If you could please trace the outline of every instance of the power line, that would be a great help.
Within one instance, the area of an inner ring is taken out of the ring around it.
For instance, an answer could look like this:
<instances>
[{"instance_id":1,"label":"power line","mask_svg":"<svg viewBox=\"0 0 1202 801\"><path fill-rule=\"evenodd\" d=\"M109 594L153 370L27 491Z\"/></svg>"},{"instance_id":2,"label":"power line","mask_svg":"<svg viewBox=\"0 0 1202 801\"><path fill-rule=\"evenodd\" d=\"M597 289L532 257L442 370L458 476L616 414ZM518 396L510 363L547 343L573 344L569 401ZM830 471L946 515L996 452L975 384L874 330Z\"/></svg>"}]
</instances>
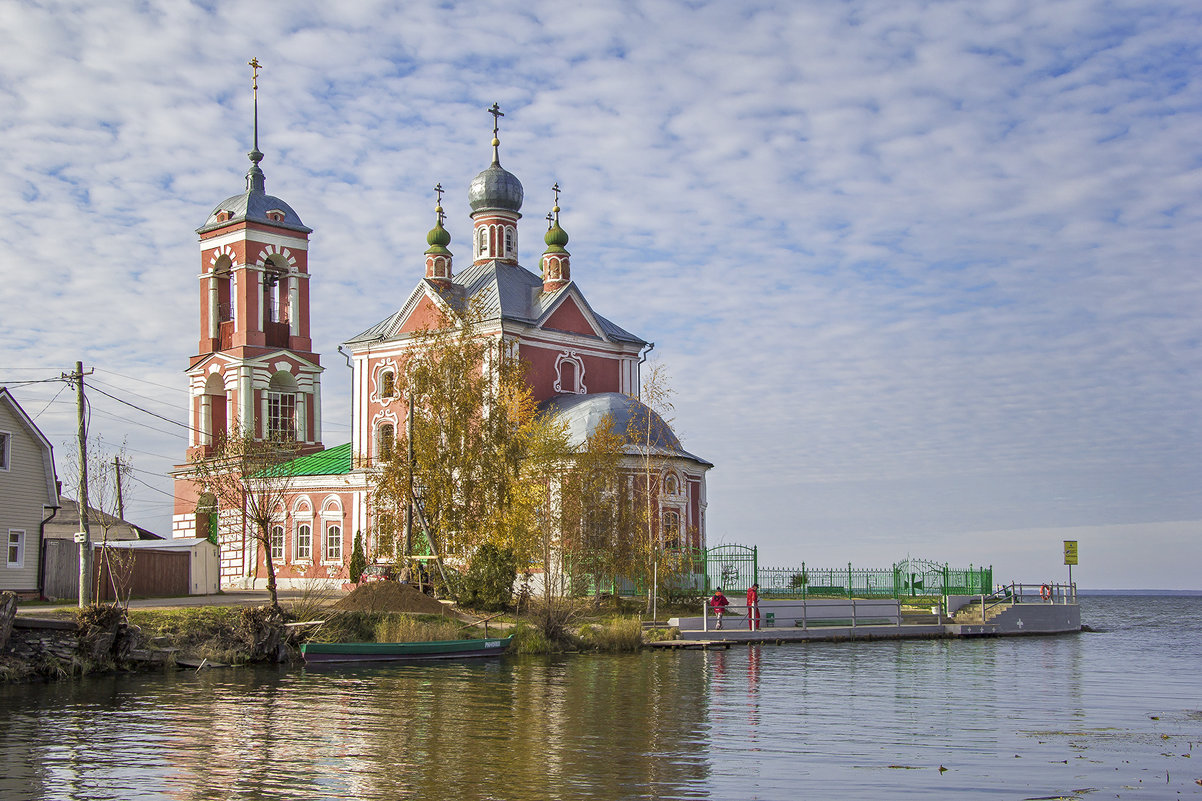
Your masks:
<instances>
[{"instance_id":1,"label":"power line","mask_svg":"<svg viewBox=\"0 0 1202 801\"><path fill-rule=\"evenodd\" d=\"M184 435L178 432L165 430L151 426L145 423L117 415L101 410L94 410L96 414L106 418L123 422L140 427L169 436L183 439Z\"/></svg>"},{"instance_id":2,"label":"power line","mask_svg":"<svg viewBox=\"0 0 1202 801\"><path fill-rule=\"evenodd\" d=\"M192 432L199 434L204 433L188 425L156 413L119 398L103 390L98 388L93 384L92 386L95 391L118 402L142 412L180 427Z\"/></svg>"},{"instance_id":3,"label":"power line","mask_svg":"<svg viewBox=\"0 0 1202 801\"><path fill-rule=\"evenodd\" d=\"M12 381L0 381L0 385L12 386L37 384L42 383L50 383L64 380L61 376L59 377L44 379L23 379Z\"/></svg>"},{"instance_id":4,"label":"power line","mask_svg":"<svg viewBox=\"0 0 1202 801\"><path fill-rule=\"evenodd\" d=\"M69 383L64 382L63 386L59 390L45 406L36 414L31 418L36 421L40 415L46 411L59 397L64 391L70 387Z\"/></svg>"},{"instance_id":5,"label":"power line","mask_svg":"<svg viewBox=\"0 0 1202 801\"><path fill-rule=\"evenodd\" d=\"M128 395L131 395L149 401L173 406L175 409L175 404L170 401L166 401L153 397L140 394L119 386L106 382L94 379L89 385L94 387L98 385L106 386L116 391L121 391Z\"/></svg>"},{"instance_id":6,"label":"power line","mask_svg":"<svg viewBox=\"0 0 1202 801\"><path fill-rule=\"evenodd\" d=\"M153 491L173 499L175 494L164 491L145 482L135 475L130 475L129 478L147 488Z\"/></svg>"},{"instance_id":7,"label":"power line","mask_svg":"<svg viewBox=\"0 0 1202 801\"><path fill-rule=\"evenodd\" d=\"M165 389L184 394L188 394L187 390L181 388L164 385L131 376L128 376L114 371L101 368L96 368L101 372L113 375Z\"/></svg>"}]
</instances>

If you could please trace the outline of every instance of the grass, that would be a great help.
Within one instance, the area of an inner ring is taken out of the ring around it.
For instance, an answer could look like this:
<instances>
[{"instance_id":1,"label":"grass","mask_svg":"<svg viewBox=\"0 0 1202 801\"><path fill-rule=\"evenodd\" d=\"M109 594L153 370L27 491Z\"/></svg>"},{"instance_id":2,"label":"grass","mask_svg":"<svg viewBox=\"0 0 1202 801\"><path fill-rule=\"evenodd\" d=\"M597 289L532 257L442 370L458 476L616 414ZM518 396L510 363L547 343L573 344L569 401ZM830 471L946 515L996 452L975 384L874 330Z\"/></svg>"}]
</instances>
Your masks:
<instances>
[{"instance_id":1,"label":"grass","mask_svg":"<svg viewBox=\"0 0 1202 801\"><path fill-rule=\"evenodd\" d=\"M630 652L640 650L643 644L643 633L641 621L636 618L615 617L604 623L590 624L581 627L579 634L582 649L608 653Z\"/></svg>"},{"instance_id":2,"label":"grass","mask_svg":"<svg viewBox=\"0 0 1202 801\"><path fill-rule=\"evenodd\" d=\"M138 626L146 642L162 647L179 649L180 655L225 664L241 664L250 660L250 648L246 640L243 619L244 615L242 607L207 607L183 607L175 609L143 610L131 609L128 614L130 624Z\"/></svg>"},{"instance_id":3,"label":"grass","mask_svg":"<svg viewBox=\"0 0 1202 801\"><path fill-rule=\"evenodd\" d=\"M440 616L430 615L390 614L375 626L375 642L412 642L472 639L476 631L474 628L466 628L456 621Z\"/></svg>"}]
</instances>

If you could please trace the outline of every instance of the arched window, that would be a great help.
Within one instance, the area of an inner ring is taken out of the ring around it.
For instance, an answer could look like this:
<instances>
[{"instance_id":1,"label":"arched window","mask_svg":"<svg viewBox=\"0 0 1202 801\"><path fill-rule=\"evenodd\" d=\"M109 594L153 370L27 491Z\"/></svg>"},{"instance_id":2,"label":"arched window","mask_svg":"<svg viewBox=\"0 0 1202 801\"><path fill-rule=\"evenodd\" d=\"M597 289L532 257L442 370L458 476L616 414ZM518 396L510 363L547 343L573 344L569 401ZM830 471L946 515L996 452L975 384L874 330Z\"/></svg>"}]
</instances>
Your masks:
<instances>
[{"instance_id":1,"label":"arched window","mask_svg":"<svg viewBox=\"0 0 1202 801\"><path fill-rule=\"evenodd\" d=\"M680 515L678 511L674 510L665 510L662 515L662 538L665 547L672 548L680 547Z\"/></svg>"},{"instance_id":2,"label":"arched window","mask_svg":"<svg viewBox=\"0 0 1202 801\"><path fill-rule=\"evenodd\" d=\"M307 523L297 524L296 532L295 555L296 560L307 560L311 559L312 538L312 529L310 524Z\"/></svg>"},{"instance_id":3,"label":"arched window","mask_svg":"<svg viewBox=\"0 0 1202 801\"><path fill-rule=\"evenodd\" d=\"M566 351L558 356L556 360L556 380L553 387L556 392L567 394L587 394L587 389L584 382L585 372L583 360L572 351Z\"/></svg>"},{"instance_id":4,"label":"arched window","mask_svg":"<svg viewBox=\"0 0 1202 801\"><path fill-rule=\"evenodd\" d=\"M487 253L488 237L488 231L487 227L483 226L477 230L478 237L477 254L479 256L483 256Z\"/></svg>"},{"instance_id":5,"label":"arched window","mask_svg":"<svg viewBox=\"0 0 1202 801\"><path fill-rule=\"evenodd\" d=\"M206 492L199 496L195 510L196 516L196 537L201 538L206 538L216 545L218 541L218 518L219 508L217 499L214 494Z\"/></svg>"},{"instance_id":6,"label":"arched window","mask_svg":"<svg viewBox=\"0 0 1202 801\"><path fill-rule=\"evenodd\" d=\"M341 526L334 524L328 524L326 528L325 547L324 561L329 562L342 562L342 541Z\"/></svg>"},{"instance_id":7,"label":"arched window","mask_svg":"<svg viewBox=\"0 0 1202 801\"><path fill-rule=\"evenodd\" d=\"M217 318L220 323L234 320L234 308L232 294L232 278L231 263L228 256L223 256L214 269L217 292Z\"/></svg>"},{"instance_id":8,"label":"arched window","mask_svg":"<svg viewBox=\"0 0 1202 801\"><path fill-rule=\"evenodd\" d=\"M279 323L288 321L287 269L279 267L273 259L269 259L264 265L263 282L263 305L265 322Z\"/></svg>"},{"instance_id":9,"label":"arched window","mask_svg":"<svg viewBox=\"0 0 1202 801\"><path fill-rule=\"evenodd\" d=\"M390 423L383 423L378 430L378 444L377 452L379 460L386 460L392 457L395 448L396 438L394 425Z\"/></svg>"},{"instance_id":10,"label":"arched window","mask_svg":"<svg viewBox=\"0 0 1202 801\"><path fill-rule=\"evenodd\" d=\"M204 416L204 432L206 439L205 445L215 445L227 431L227 400L224 382L220 374L214 373L207 378L202 399L202 409Z\"/></svg>"},{"instance_id":11,"label":"arched window","mask_svg":"<svg viewBox=\"0 0 1202 801\"><path fill-rule=\"evenodd\" d=\"M272 524L270 531L270 539L271 557L273 561L282 561L284 558L284 530L282 525Z\"/></svg>"},{"instance_id":12,"label":"arched window","mask_svg":"<svg viewBox=\"0 0 1202 801\"><path fill-rule=\"evenodd\" d=\"M276 373L271 379L268 390L268 407L267 434L268 439L279 441L295 441L297 436L296 397L298 388L295 378L289 373L282 371Z\"/></svg>"},{"instance_id":13,"label":"arched window","mask_svg":"<svg viewBox=\"0 0 1202 801\"><path fill-rule=\"evenodd\" d=\"M505 252L506 256L512 256L515 252L515 233L513 228L507 227L505 229Z\"/></svg>"}]
</instances>

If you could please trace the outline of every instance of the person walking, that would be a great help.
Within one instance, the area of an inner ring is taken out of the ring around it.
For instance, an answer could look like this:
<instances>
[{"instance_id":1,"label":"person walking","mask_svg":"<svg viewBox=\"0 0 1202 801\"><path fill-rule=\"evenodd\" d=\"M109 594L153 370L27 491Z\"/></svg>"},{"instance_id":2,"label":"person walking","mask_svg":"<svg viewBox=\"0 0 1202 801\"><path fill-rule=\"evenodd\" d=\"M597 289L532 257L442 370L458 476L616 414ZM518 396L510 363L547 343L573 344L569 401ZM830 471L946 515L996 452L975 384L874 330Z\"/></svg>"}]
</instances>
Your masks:
<instances>
[{"instance_id":1,"label":"person walking","mask_svg":"<svg viewBox=\"0 0 1202 801\"><path fill-rule=\"evenodd\" d=\"M753 583L747 590L746 600L749 630L760 630L760 620L758 583Z\"/></svg>"},{"instance_id":2,"label":"person walking","mask_svg":"<svg viewBox=\"0 0 1202 801\"><path fill-rule=\"evenodd\" d=\"M714 594L709 601L711 609L717 620L716 629L722 630L723 616L729 603L721 588L717 588Z\"/></svg>"}]
</instances>

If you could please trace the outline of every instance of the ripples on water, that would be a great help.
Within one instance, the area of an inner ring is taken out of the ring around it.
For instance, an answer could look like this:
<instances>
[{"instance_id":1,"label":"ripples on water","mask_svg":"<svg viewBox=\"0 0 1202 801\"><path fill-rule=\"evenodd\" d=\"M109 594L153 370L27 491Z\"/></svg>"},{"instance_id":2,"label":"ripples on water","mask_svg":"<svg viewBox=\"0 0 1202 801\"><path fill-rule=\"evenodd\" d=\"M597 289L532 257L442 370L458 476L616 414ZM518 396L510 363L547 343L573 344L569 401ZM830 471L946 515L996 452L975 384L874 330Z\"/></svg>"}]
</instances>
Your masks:
<instances>
[{"instance_id":1,"label":"ripples on water","mask_svg":"<svg viewBox=\"0 0 1202 801\"><path fill-rule=\"evenodd\" d=\"M93 679L85 682L0 688L0 799L615 799L1112 798L1167 799L1202 795L1202 598L1087 598L1082 618L1100 632L1078 636L734 647L731 651L655 653L615 657L507 658L502 661L337 670L236 670Z\"/></svg>"}]
</instances>

